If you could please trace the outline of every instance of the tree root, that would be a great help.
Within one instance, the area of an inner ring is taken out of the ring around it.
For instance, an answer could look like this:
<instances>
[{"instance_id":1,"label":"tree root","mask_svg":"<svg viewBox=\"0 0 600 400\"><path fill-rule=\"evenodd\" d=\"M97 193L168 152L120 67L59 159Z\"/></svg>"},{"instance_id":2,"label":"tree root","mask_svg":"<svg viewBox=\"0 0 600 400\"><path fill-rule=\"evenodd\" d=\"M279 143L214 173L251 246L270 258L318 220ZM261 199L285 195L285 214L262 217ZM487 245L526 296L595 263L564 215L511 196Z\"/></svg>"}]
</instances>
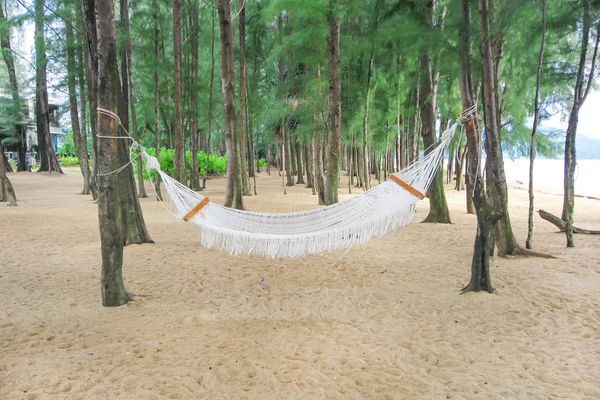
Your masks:
<instances>
[{"instance_id":1,"label":"tree root","mask_svg":"<svg viewBox=\"0 0 600 400\"><path fill-rule=\"evenodd\" d=\"M477 292L484 291L490 293L496 293L495 289L493 287L487 288L476 288L472 281L466 286L460 290L460 295L462 295L469 292Z\"/></svg>"},{"instance_id":2,"label":"tree root","mask_svg":"<svg viewBox=\"0 0 600 400\"><path fill-rule=\"evenodd\" d=\"M524 248L518 245L515 245L513 253L505 255L506 256L516 256L537 257L551 259L557 259L557 257L553 256L553 255Z\"/></svg>"},{"instance_id":3,"label":"tree root","mask_svg":"<svg viewBox=\"0 0 600 400\"><path fill-rule=\"evenodd\" d=\"M541 218L551 223L557 227L561 232L565 232L566 228L566 222L562 219L544 210L540 209L538 212ZM591 230L580 228L573 226L573 233L588 234L596 235L600 234L600 230Z\"/></svg>"}]
</instances>

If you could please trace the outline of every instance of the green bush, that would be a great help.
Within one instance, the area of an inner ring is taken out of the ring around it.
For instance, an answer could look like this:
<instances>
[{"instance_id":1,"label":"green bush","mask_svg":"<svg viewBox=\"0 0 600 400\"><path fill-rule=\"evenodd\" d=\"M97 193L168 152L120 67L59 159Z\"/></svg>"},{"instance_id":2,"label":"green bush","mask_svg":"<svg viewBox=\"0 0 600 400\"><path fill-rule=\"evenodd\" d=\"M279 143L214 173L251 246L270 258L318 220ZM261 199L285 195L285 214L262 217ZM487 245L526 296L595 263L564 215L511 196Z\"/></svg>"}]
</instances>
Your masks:
<instances>
[{"instance_id":1,"label":"green bush","mask_svg":"<svg viewBox=\"0 0 600 400\"><path fill-rule=\"evenodd\" d=\"M79 165L79 161L77 157L62 157L59 159L59 163L61 167L78 167Z\"/></svg>"},{"instance_id":2,"label":"green bush","mask_svg":"<svg viewBox=\"0 0 600 400\"><path fill-rule=\"evenodd\" d=\"M161 170L171 176L174 176L174 150L163 147L160 150L160 164ZM208 169L208 174L225 174L227 169L226 160L226 156L222 156L210 155ZM204 176L206 167L207 154L201 151L198 154L198 170L200 176ZM191 171L191 153L189 150L185 152L186 175L190 177ZM143 175L146 180L148 179L155 180L155 172L151 171L149 174L145 169ZM150 155L155 156L155 148L148 148L144 150ZM138 164L136 159L134 162L134 168Z\"/></svg>"}]
</instances>

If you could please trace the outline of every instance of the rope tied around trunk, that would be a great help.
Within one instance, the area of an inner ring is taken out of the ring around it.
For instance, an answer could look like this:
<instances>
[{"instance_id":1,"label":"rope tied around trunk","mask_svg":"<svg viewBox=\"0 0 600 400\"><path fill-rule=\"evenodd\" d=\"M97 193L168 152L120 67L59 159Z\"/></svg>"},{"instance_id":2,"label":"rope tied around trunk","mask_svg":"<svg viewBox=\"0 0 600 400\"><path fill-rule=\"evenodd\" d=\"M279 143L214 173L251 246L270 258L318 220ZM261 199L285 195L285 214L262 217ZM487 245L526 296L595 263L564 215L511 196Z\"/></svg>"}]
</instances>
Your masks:
<instances>
[{"instance_id":1,"label":"rope tied around trunk","mask_svg":"<svg viewBox=\"0 0 600 400\"><path fill-rule=\"evenodd\" d=\"M97 114L102 115L111 118L116 121L119 127L125 132L127 136L104 136L96 134L96 137L100 139L131 139L131 148L134 148L138 150L138 154L133 158L130 151L129 158L129 162L122 166L110 172L106 173L97 173L97 177L106 176L119 173L125 169L137 159L141 157L141 148L138 142L129 134L128 130L124 127L120 118L117 114L109 110L103 108L97 107Z\"/></svg>"}]
</instances>

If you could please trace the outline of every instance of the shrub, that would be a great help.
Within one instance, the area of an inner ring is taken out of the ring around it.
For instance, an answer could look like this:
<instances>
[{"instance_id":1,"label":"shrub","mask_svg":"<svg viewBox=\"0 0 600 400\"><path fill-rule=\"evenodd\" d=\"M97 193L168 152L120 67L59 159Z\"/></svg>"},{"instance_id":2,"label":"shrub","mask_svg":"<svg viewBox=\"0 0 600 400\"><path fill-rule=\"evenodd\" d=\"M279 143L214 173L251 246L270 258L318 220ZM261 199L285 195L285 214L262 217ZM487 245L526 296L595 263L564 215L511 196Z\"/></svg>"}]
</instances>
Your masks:
<instances>
[{"instance_id":1,"label":"shrub","mask_svg":"<svg viewBox=\"0 0 600 400\"><path fill-rule=\"evenodd\" d=\"M77 167L79 166L79 162L77 157L62 157L59 159L59 163L61 167Z\"/></svg>"},{"instance_id":2,"label":"shrub","mask_svg":"<svg viewBox=\"0 0 600 400\"><path fill-rule=\"evenodd\" d=\"M171 176L174 176L174 163L173 159L175 150L162 147L160 151L160 164L161 170ZM222 174L226 173L227 167L226 160L226 156L222 156L210 155L208 169L208 174ZM200 176L204 176L205 172L207 156L206 152L200 151L198 154L198 170ZM185 153L186 176L190 176L191 172L191 153L188 149ZM143 175L144 179L155 179L155 174L154 170L149 173L144 169ZM155 148L148 148L144 150L150 155L155 156ZM134 168L137 168L137 160L134 160Z\"/></svg>"}]
</instances>

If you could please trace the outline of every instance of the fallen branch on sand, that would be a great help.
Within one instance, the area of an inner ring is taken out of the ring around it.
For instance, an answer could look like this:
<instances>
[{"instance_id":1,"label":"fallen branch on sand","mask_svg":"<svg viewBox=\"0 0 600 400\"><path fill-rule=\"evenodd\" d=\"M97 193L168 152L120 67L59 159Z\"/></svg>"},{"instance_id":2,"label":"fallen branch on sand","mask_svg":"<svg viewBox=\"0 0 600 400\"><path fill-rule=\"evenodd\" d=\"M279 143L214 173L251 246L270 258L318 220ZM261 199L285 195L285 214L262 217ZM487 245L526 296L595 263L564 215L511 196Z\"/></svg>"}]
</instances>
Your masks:
<instances>
[{"instance_id":1,"label":"fallen branch on sand","mask_svg":"<svg viewBox=\"0 0 600 400\"><path fill-rule=\"evenodd\" d=\"M546 211L540 209L538 212L541 218L551 223L560 229L561 232L564 232L566 229L566 222L562 219ZM576 233L587 234L591 234L595 235L600 234L600 230L591 230L579 228L573 226L573 232Z\"/></svg>"}]
</instances>

